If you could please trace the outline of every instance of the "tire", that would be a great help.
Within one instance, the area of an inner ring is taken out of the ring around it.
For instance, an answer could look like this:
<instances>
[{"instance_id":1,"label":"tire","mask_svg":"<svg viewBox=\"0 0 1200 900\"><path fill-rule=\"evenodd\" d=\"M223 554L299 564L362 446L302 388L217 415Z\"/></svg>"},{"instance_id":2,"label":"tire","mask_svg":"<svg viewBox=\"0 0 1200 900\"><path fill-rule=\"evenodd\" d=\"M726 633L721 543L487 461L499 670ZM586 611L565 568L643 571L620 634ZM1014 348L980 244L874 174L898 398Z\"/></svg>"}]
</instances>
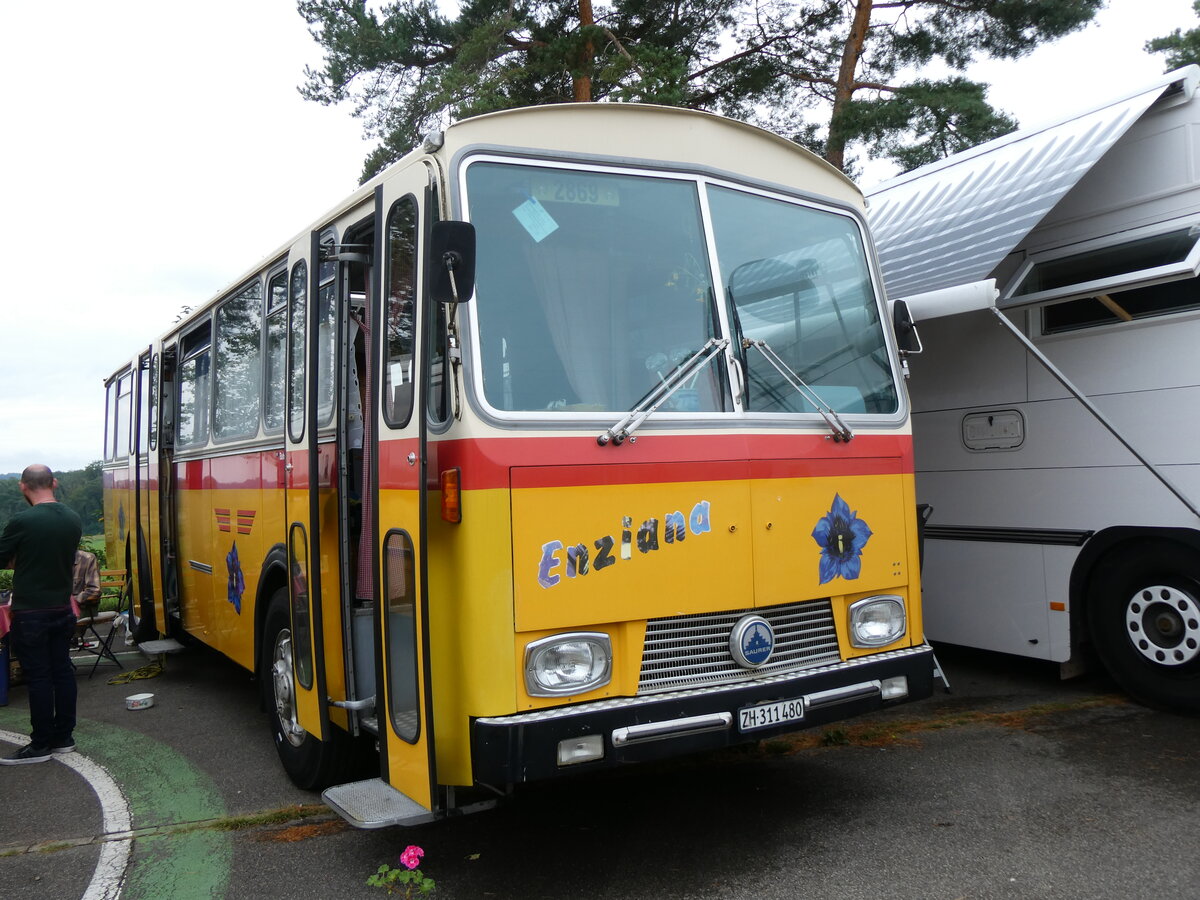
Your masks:
<instances>
[{"instance_id":1,"label":"tire","mask_svg":"<svg viewBox=\"0 0 1200 900\"><path fill-rule=\"evenodd\" d=\"M1148 705L1195 712L1200 711L1200 556L1178 545L1148 543L1103 559L1092 573L1087 613L1090 634L1098 655L1117 683L1136 699Z\"/></svg>"},{"instance_id":2,"label":"tire","mask_svg":"<svg viewBox=\"0 0 1200 900\"><path fill-rule=\"evenodd\" d=\"M295 701L296 687L292 663L290 619L287 589L282 587L272 595L266 617L260 654L260 666L264 704L268 712L274 744L283 767L294 784L301 789L317 791L334 783L339 757L339 739L348 737L339 732L328 741L322 741L299 726Z\"/></svg>"}]
</instances>

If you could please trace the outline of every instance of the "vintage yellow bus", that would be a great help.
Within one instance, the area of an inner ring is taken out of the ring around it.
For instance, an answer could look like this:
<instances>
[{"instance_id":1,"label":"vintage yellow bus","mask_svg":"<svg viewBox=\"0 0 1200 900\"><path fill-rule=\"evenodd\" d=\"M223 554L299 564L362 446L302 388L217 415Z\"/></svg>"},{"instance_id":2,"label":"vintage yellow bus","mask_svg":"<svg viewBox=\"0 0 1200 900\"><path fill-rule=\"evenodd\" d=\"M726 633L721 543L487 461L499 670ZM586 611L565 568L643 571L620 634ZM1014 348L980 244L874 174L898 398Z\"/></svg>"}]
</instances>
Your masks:
<instances>
[{"instance_id":1,"label":"vintage yellow bus","mask_svg":"<svg viewBox=\"0 0 1200 900\"><path fill-rule=\"evenodd\" d=\"M417 822L485 803L524 782L758 740L930 695L935 662L922 634L914 465L902 368L857 190L842 174L786 139L709 113L623 104L578 104L515 110L467 119L438 132L119 368L107 384L105 483L110 560L126 559L133 578L136 640L202 641L259 677L280 758L290 776L361 827ZM379 778L356 775L362 757L378 759Z\"/></svg>"}]
</instances>

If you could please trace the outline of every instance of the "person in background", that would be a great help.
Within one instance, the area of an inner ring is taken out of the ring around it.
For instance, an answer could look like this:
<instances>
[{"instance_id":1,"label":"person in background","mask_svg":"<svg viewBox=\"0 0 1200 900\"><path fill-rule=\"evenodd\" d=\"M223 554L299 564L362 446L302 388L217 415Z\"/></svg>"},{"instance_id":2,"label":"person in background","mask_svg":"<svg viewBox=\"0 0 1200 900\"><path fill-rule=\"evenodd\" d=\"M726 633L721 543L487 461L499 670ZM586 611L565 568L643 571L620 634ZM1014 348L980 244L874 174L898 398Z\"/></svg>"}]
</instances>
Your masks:
<instances>
[{"instance_id":1,"label":"person in background","mask_svg":"<svg viewBox=\"0 0 1200 900\"><path fill-rule=\"evenodd\" d=\"M68 652L77 621L70 604L74 580L75 555L82 533L82 523L77 514L54 498L57 481L49 468L41 464L26 467L18 485L29 507L11 518L0 535L0 567L14 569L10 650L20 661L28 689L31 725L30 742L11 756L0 759L0 766L44 762L54 754L74 751L73 731L76 720L77 684Z\"/></svg>"},{"instance_id":2,"label":"person in background","mask_svg":"<svg viewBox=\"0 0 1200 900\"><path fill-rule=\"evenodd\" d=\"M101 596L98 562L95 554L89 551L78 549L75 554L74 561L72 594L82 609L97 604Z\"/></svg>"},{"instance_id":3,"label":"person in background","mask_svg":"<svg viewBox=\"0 0 1200 900\"><path fill-rule=\"evenodd\" d=\"M75 554L72 594L76 605L73 611L84 619L79 622L81 631L84 627L87 619L96 615L101 594L97 556L89 551L78 549ZM82 644L82 636L77 633L73 643Z\"/></svg>"}]
</instances>

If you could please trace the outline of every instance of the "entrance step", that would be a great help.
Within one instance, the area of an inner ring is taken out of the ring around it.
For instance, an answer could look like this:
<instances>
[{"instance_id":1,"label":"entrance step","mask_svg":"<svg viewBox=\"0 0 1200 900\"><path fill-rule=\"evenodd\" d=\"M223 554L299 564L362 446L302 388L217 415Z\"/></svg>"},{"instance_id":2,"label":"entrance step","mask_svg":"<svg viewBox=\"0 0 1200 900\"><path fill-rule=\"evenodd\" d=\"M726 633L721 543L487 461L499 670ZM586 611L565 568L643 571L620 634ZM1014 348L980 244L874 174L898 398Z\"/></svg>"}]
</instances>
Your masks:
<instances>
[{"instance_id":1,"label":"entrance step","mask_svg":"<svg viewBox=\"0 0 1200 900\"><path fill-rule=\"evenodd\" d=\"M432 812L380 779L377 778L339 785L326 789L322 794L323 801L356 828L373 829L396 825L414 825L432 821L436 818Z\"/></svg>"},{"instance_id":2,"label":"entrance step","mask_svg":"<svg viewBox=\"0 0 1200 900\"><path fill-rule=\"evenodd\" d=\"M138 649L147 656L153 656L178 652L186 648L181 643L174 639L169 638L157 640L147 641L138 644Z\"/></svg>"}]
</instances>

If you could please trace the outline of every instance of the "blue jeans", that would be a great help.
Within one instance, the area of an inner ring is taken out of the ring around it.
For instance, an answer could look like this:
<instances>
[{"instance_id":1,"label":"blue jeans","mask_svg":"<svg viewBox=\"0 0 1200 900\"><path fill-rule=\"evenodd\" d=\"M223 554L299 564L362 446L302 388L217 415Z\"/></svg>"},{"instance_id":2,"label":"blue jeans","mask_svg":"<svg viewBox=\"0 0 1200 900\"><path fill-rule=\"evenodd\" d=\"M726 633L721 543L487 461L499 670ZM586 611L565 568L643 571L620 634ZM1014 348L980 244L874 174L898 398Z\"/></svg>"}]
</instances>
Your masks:
<instances>
[{"instance_id":1,"label":"blue jeans","mask_svg":"<svg viewBox=\"0 0 1200 900\"><path fill-rule=\"evenodd\" d=\"M75 629L76 617L69 606L61 608L13 611L10 638L10 649L19 662L28 688L31 724L31 745L41 750L70 743L76 722L77 683L69 654L70 645Z\"/></svg>"}]
</instances>

